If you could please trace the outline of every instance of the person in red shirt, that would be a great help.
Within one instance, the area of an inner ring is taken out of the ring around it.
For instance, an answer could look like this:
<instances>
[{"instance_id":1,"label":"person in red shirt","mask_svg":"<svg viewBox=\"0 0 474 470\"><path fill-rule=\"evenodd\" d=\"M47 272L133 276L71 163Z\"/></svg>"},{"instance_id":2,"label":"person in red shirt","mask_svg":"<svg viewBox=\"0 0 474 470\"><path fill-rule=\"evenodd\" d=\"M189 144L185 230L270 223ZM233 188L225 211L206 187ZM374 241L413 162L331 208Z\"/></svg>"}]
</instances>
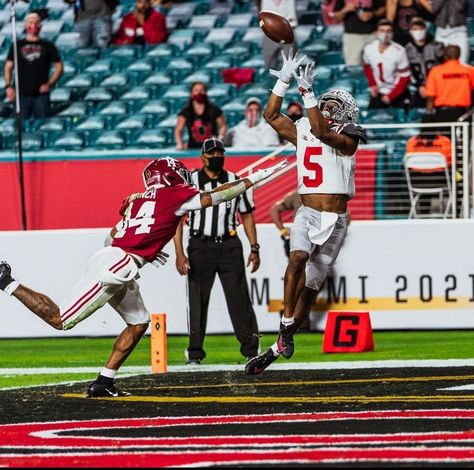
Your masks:
<instances>
[{"instance_id":1,"label":"person in red shirt","mask_svg":"<svg viewBox=\"0 0 474 470\"><path fill-rule=\"evenodd\" d=\"M165 16L161 13L153 9L151 4L151 0L136 0L135 9L124 16L118 29L113 38L113 44L117 45L136 44L146 45L162 43L166 41L168 35Z\"/></svg>"},{"instance_id":2,"label":"person in red shirt","mask_svg":"<svg viewBox=\"0 0 474 470\"><path fill-rule=\"evenodd\" d=\"M120 210L121 220L111 231L108 243L91 258L85 275L72 289L65 301L58 305L46 295L36 292L21 284L11 276L11 267L5 262L0 262L0 289L17 299L31 311L55 329L68 331L108 302L120 315L128 325L115 341L112 353L97 379L88 386L88 397L107 397L121 394L114 385L115 375L148 328L150 316L145 306L136 281L139 270L149 262L155 265L164 264L168 255L160 251L174 236L183 215L189 211L196 211L234 199L256 183L266 178L286 165L286 161L269 168L259 170L245 178L226 183L210 191L200 192L192 183L191 176L183 163L170 157L152 160L142 172L146 191L128 196Z\"/></svg>"}]
</instances>

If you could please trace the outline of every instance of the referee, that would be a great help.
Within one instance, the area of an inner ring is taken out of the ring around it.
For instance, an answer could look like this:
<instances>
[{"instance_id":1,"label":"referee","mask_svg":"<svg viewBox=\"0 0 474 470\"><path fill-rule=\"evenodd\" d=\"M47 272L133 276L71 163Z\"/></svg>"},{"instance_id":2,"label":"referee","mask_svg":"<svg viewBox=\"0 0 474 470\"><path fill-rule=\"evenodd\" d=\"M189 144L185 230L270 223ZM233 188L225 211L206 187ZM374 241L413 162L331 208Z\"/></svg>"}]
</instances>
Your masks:
<instances>
[{"instance_id":1,"label":"referee","mask_svg":"<svg viewBox=\"0 0 474 470\"><path fill-rule=\"evenodd\" d=\"M237 212L240 213L245 232L251 247L247 265L252 265L251 273L259 269L260 261L255 221L253 214L254 206L251 194L247 191L238 198L223 204L191 213L187 222L190 228L188 258L184 253L182 223L178 229L174 238L176 253L176 264L178 272L182 275L188 275L188 309L189 343L185 353L188 364L198 364L207 356L203 347L206 330L210 294L217 273L222 285L235 334L241 345L239 352L248 359L258 355L259 345L258 326L248 290L243 255L242 243L237 236ZM192 174L195 185L202 191L210 190L227 182L238 179L236 175L224 169L224 143L216 137L204 140L201 157L204 167Z\"/></svg>"}]
</instances>

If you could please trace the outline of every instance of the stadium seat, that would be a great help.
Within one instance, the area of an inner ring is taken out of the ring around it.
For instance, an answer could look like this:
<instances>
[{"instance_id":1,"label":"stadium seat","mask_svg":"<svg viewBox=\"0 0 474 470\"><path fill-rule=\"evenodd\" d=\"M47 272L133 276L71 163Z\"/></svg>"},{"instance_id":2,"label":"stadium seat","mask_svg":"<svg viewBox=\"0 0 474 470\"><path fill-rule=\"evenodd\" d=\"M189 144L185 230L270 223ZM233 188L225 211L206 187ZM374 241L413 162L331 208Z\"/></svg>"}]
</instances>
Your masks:
<instances>
[{"instance_id":1,"label":"stadium seat","mask_svg":"<svg viewBox=\"0 0 474 470\"><path fill-rule=\"evenodd\" d=\"M261 52L263 37L264 34L260 27L248 27L245 33L241 39L241 41L251 43L253 48L254 52Z\"/></svg>"},{"instance_id":2,"label":"stadium seat","mask_svg":"<svg viewBox=\"0 0 474 470\"><path fill-rule=\"evenodd\" d=\"M74 63L76 67L79 72L83 72L88 66L93 64L98 59L99 55L99 49L95 48L81 48L77 49L77 44L75 49L71 50L68 56Z\"/></svg>"},{"instance_id":3,"label":"stadium seat","mask_svg":"<svg viewBox=\"0 0 474 470\"><path fill-rule=\"evenodd\" d=\"M187 76L183 81L183 83L188 84L190 84L196 82L202 82L207 84L211 82L211 75L209 72L205 71L197 71Z\"/></svg>"},{"instance_id":4,"label":"stadium seat","mask_svg":"<svg viewBox=\"0 0 474 470\"><path fill-rule=\"evenodd\" d=\"M85 73L81 73L70 79L64 83L63 87L71 90L75 95L79 97L83 97L86 93L93 85L93 75Z\"/></svg>"},{"instance_id":5,"label":"stadium seat","mask_svg":"<svg viewBox=\"0 0 474 470\"><path fill-rule=\"evenodd\" d=\"M163 98L168 104L170 112L175 113L179 111L190 99L190 85L173 85L164 93Z\"/></svg>"},{"instance_id":6,"label":"stadium seat","mask_svg":"<svg viewBox=\"0 0 474 470\"><path fill-rule=\"evenodd\" d=\"M222 110L226 118L229 128L234 126L240 122L244 118L245 108L245 100L241 98L237 98L227 103L222 106Z\"/></svg>"},{"instance_id":7,"label":"stadium seat","mask_svg":"<svg viewBox=\"0 0 474 470\"><path fill-rule=\"evenodd\" d=\"M177 55L178 51L177 47L167 43L164 43L148 48L144 56L154 64L154 69L157 70L164 68L168 64L171 59Z\"/></svg>"},{"instance_id":8,"label":"stadium seat","mask_svg":"<svg viewBox=\"0 0 474 470\"><path fill-rule=\"evenodd\" d=\"M194 42L196 35L196 31L192 29L175 29L169 36L167 40L168 44L174 45L180 50L184 50Z\"/></svg>"},{"instance_id":9,"label":"stadium seat","mask_svg":"<svg viewBox=\"0 0 474 470\"><path fill-rule=\"evenodd\" d=\"M94 87L89 89L84 97L84 101L90 101L94 103L99 102L105 101L109 101L113 100L114 96L112 92L108 89L104 87Z\"/></svg>"},{"instance_id":10,"label":"stadium seat","mask_svg":"<svg viewBox=\"0 0 474 470\"><path fill-rule=\"evenodd\" d=\"M316 30L314 26L309 24L301 24L295 29L296 43L302 47L312 39Z\"/></svg>"},{"instance_id":11,"label":"stadium seat","mask_svg":"<svg viewBox=\"0 0 474 470\"><path fill-rule=\"evenodd\" d=\"M50 147L55 149L66 150L81 150L84 146L84 138L77 132L72 131L70 132L66 132L50 143Z\"/></svg>"},{"instance_id":12,"label":"stadium seat","mask_svg":"<svg viewBox=\"0 0 474 470\"><path fill-rule=\"evenodd\" d=\"M42 134L39 132L35 132L33 133L24 133L22 136L22 149L26 151L37 151L41 149L43 145L42 144Z\"/></svg>"},{"instance_id":13,"label":"stadium seat","mask_svg":"<svg viewBox=\"0 0 474 470\"><path fill-rule=\"evenodd\" d=\"M218 20L218 15L214 14L205 14L203 15L194 15L189 22L188 27L191 28L209 30L216 27L216 24Z\"/></svg>"},{"instance_id":14,"label":"stadium seat","mask_svg":"<svg viewBox=\"0 0 474 470\"><path fill-rule=\"evenodd\" d=\"M140 59L125 67L125 71L130 79L134 83L139 83L145 79L149 74L153 72L154 68L153 62L147 59Z\"/></svg>"},{"instance_id":15,"label":"stadium seat","mask_svg":"<svg viewBox=\"0 0 474 470\"><path fill-rule=\"evenodd\" d=\"M186 22L188 24L194 13L198 5L196 2L186 2L184 3L174 3L172 7L168 13L167 17L171 18L175 17L182 21Z\"/></svg>"},{"instance_id":16,"label":"stadium seat","mask_svg":"<svg viewBox=\"0 0 474 470\"><path fill-rule=\"evenodd\" d=\"M131 144L138 147L151 148L163 148L169 145L168 139L166 134L164 131L160 131L153 129L149 129L138 133Z\"/></svg>"},{"instance_id":17,"label":"stadium seat","mask_svg":"<svg viewBox=\"0 0 474 470\"><path fill-rule=\"evenodd\" d=\"M86 104L88 103L82 102L74 102L65 109L61 111L58 115L64 117L70 117L74 120L77 120L78 118L87 116L91 107Z\"/></svg>"},{"instance_id":18,"label":"stadium seat","mask_svg":"<svg viewBox=\"0 0 474 470\"><path fill-rule=\"evenodd\" d=\"M210 31L207 35L204 40L205 43L212 44L221 50L225 48L230 42L232 42L236 34L236 28L215 28Z\"/></svg>"},{"instance_id":19,"label":"stadium seat","mask_svg":"<svg viewBox=\"0 0 474 470\"><path fill-rule=\"evenodd\" d=\"M243 13L239 14L234 14L228 15L227 19L224 24L224 28L237 28L243 31L244 30L249 28L255 16L250 13Z\"/></svg>"},{"instance_id":20,"label":"stadium seat","mask_svg":"<svg viewBox=\"0 0 474 470\"><path fill-rule=\"evenodd\" d=\"M142 83L146 86L157 86L162 88L160 89L164 89L172 84L172 79L168 73L164 72L154 72Z\"/></svg>"},{"instance_id":21,"label":"stadium seat","mask_svg":"<svg viewBox=\"0 0 474 470\"><path fill-rule=\"evenodd\" d=\"M105 131L99 135L94 143L94 147L101 149L105 149L116 150L125 148L127 141L126 135L122 132L118 131Z\"/></svg>"},{"instance_id":22,"label":"stadium seat","mask_svg":"<svg viewBox=\"0 0 474 470\"><path fill-rule=\"evenodd\" d=\"M135 45L126 45L114 46L112 45L107 48L103 49L102 53L102 57L106 59L111 59L115 69L123 70L125 68L130 64L134 62L136 58L140 57L142 52L142 47Z\"/></svg>"},{"instance_id":23,"label":"stadium seat","mask_svg":"<svg viewBox=\"0 0 474 470\"><path fill-rule=\"evenodd\" d=\"M141 130L147 128L146 124L147 122L147 116L143 114L134 114L134 115L127 117L115 125L116 130L128 131L133 130Z\"/></svg>"},{"instance_id":24,"label":"stadium seat","mask_svg":"<svg viewBox=\"0 0 474 470\"><path fill-rule=\"evenodd\" d=\"M228 101L237 95L237 87L233 84L217 83L213 85L208 88L208 96L214 101L222 104Z\"/></svg>"},{"instance_id":25,"label":"stadium seat","mask_svg":"<svg viewBox=\"0 0 474 470\"><path fill-rule=\"evenodd\" d=\"M342 70L345 65L345 60L343 55L341 51L329 51L324 53L319 56L318 65L324 65L330 67L337 67Z\"/></svg>"},{"instance_id":26,"label":"stadium seat","mask_svg":"<svg viewBox=\"0 0 474 470\"><path fill-rule=\"evenodd\" d=\"M252 57L242 63L241 66L244 67L260 68L264 67L264 60L263 56L260 54Z\"/></svg>"},{"instance_id":27,"label":"stadium seat","mask_svg":"<svg viewBox=\"0 0 474 470\"><path fill-rule=\"evenodd\" d=\"M79 37L79 33L73 32L64 32L59 34L55 41L55 44L59 50L63 53L69 50L73 50L77 48Z\"/></svg>"},{"instance_id":28,"label":"stadium seat","mask_svg":"<svg viewBox=\"0 0 474 470\"><path fill-rule=\"evenodd\" d=\"M183 58L190 62L195 66L202 63L206 62L209 58L214 57L214 48L212 44L197 43L193 45L189 48L183 51Z\"/></svg>"},{"instance_id":29,"label":"stadium seat","mask_svg":"<svg viewBox=\"0 0 474 470\"><path fill-rule=\"evenodd\" d=\"M230 45L226 48L225 53L229 56L234 58L236 64L240 64L247 59L248 59L251 53L250 48L251 50L251 43L237 42Z\"/></svg>"},{"instance_id":30,"label":"stadium seat","mask_svg":"<svg viewBox=\"0 0 474 470\"><path fill-rule=\"evenodd\" d=\"M105 78L101 83L101 86L108 88L112 90L117 94L122 94L128 86L128 75L124 72L120 72L116 73L113 73Z\"/></svg>"},{"instance_id":31,"label":"stadium seat","mask_svg":"<svg viewBox=\"0 0 474 470\"><path fill-rule=\"evenodd\" d=\"M41 36L46 39L54 42L59 35L62 31L64 25L64 21L60 20L48 20L50 19L42 21L41 26Z\"/></svg>"},{"instance_id":32,"label":"stadium seat","mask_svg":"<svg viewBox=\"0 0 474 470\"><path fill-rule=\"evenodd\" d=\"M247 85L243 85L239 92L239 96L243 96L246 100L248 97L255 96L259 98L264 101L267 100L270 94L270 90L266 87L259 84L251 84Z\"/></svg>"},{"instance_id":33,"label":"stadium seat","mask_svg":"<svg viewBox=\"0 0 474 470\"><path fill-rule=\"evenodd\" d=\"M127 91L120 96L120 99L129 101L148 100L152 98L150 89L142 86L136 86L131 89Z\"/></svg>"},{"instance_id":34,"label":"stadium seat","mask_svg":"<svg viewBox=\"0 0 474 470\"><path fill-rule=\"evenodd\" d=\"M173 83L181 83L184 78L192 72L194 68L193 64L189 61L185 59L181 58L171 59L166 69L168 73L170 73L173 78Z\"/></svg>"},{"instance_id":35,"label":"stadium seat","mask_svg":"<svg viewBox=\"0 0 474 470\"><path fill-rule=\"evenodd\" d=\"M106 120L107 129L112 129L118 121L119 122L128 112L129 107L126 101L113 101L111 102L97 105L97 109L96 114Z\"/></svg>"}]
</instances>

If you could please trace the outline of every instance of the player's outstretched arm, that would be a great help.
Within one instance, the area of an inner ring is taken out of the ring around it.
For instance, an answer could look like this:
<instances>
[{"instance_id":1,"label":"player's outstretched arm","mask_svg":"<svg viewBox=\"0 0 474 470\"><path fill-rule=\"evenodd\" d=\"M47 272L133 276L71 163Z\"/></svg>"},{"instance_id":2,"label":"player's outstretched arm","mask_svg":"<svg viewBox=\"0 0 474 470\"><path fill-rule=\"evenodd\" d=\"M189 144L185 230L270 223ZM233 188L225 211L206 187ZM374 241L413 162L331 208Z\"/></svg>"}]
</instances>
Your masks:
<instances>
[{"instance_id":1,"label":"player's outstretched arm","mask_svg":"<svg viewBox=\"0 0 474 470\"><path fill-rule=\"evenodd\" d=\"M282 138L296 145L297 136L296 127L292 121L288 117L281 113L281 105L286 92L289 87L292 76L299 66L305 59L306 55L293 54L293 50L289 50L287 57L282 50L281 52L283 63L282 67L279 71L270 69L270 74L276 76L278 79L272 91L263 116L266 120Z\"/></svg>"},{"instance_id":2,"label":"player's outstretched arm","mask_svg":"<svg viewBox=\"0 0 474 470\"><path fill-rule=\"evenodd\" d=\"M318 107L318 103L313 91L313 81L315 77L314 62L310 62L305 68L299 66L299 75L295 71L293 75L296 79L298 84L298 88L301 93L313 134L322 142L348 156L353 155L357 149L358 144L357 140L344 134L340 134L331 129L328 122L323 115Z\"/></svg>"},{"instance_id":3,"label":"player's outstretched arm","mask_svg":"<svg viewBox=\"0 0 474 470\"><path fill-rule=\"evenodd\" d=\"M288 164L287 160L285 160L271 167L265 169L261 169L242 179L227 183L220 186L211 191L201 193L200 196L201 208L205 208L216 205L234 199L251 187L287 166Z\"/></svg>"}]
</instances>

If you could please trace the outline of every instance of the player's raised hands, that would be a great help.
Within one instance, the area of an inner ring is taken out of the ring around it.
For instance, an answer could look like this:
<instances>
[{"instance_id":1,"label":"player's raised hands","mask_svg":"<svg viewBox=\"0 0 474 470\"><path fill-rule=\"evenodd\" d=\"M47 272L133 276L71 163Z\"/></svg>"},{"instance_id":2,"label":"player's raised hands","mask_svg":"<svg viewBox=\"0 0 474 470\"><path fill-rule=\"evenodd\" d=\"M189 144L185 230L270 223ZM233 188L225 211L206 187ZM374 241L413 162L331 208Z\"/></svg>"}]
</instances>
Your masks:
<instances>
[{"instance_id":1,"label":"player's raised hands","mask_svg":"<svg viewBox=\"0 0 474 470\"><path fill-rule=\"evenodd\" d=\"M296 79L300 93L303 95L308 92L313 92L313 83L316 76L315 67L315 62L310 62L303 68L301 65L299 68L299 74L297 74L295 69L292 75Z\"/></svg>"},{"instance_id":2,"label":"player's raised hands","mask_svg":"<svg viewBox=\"0 0 474 470\"><path fill-rule=\"evenodd\" d=\"M279 71L272 69L269 70L271 74L275 76L283 82L285 83L289 83L292 77L298 68L307 57L305 54L300 55L299 52L294 53L293 49L288 50L288 56L286 57L284 52L282 49L281 53L283 61L282 67Z\"/></svg>"}]
</instances>

